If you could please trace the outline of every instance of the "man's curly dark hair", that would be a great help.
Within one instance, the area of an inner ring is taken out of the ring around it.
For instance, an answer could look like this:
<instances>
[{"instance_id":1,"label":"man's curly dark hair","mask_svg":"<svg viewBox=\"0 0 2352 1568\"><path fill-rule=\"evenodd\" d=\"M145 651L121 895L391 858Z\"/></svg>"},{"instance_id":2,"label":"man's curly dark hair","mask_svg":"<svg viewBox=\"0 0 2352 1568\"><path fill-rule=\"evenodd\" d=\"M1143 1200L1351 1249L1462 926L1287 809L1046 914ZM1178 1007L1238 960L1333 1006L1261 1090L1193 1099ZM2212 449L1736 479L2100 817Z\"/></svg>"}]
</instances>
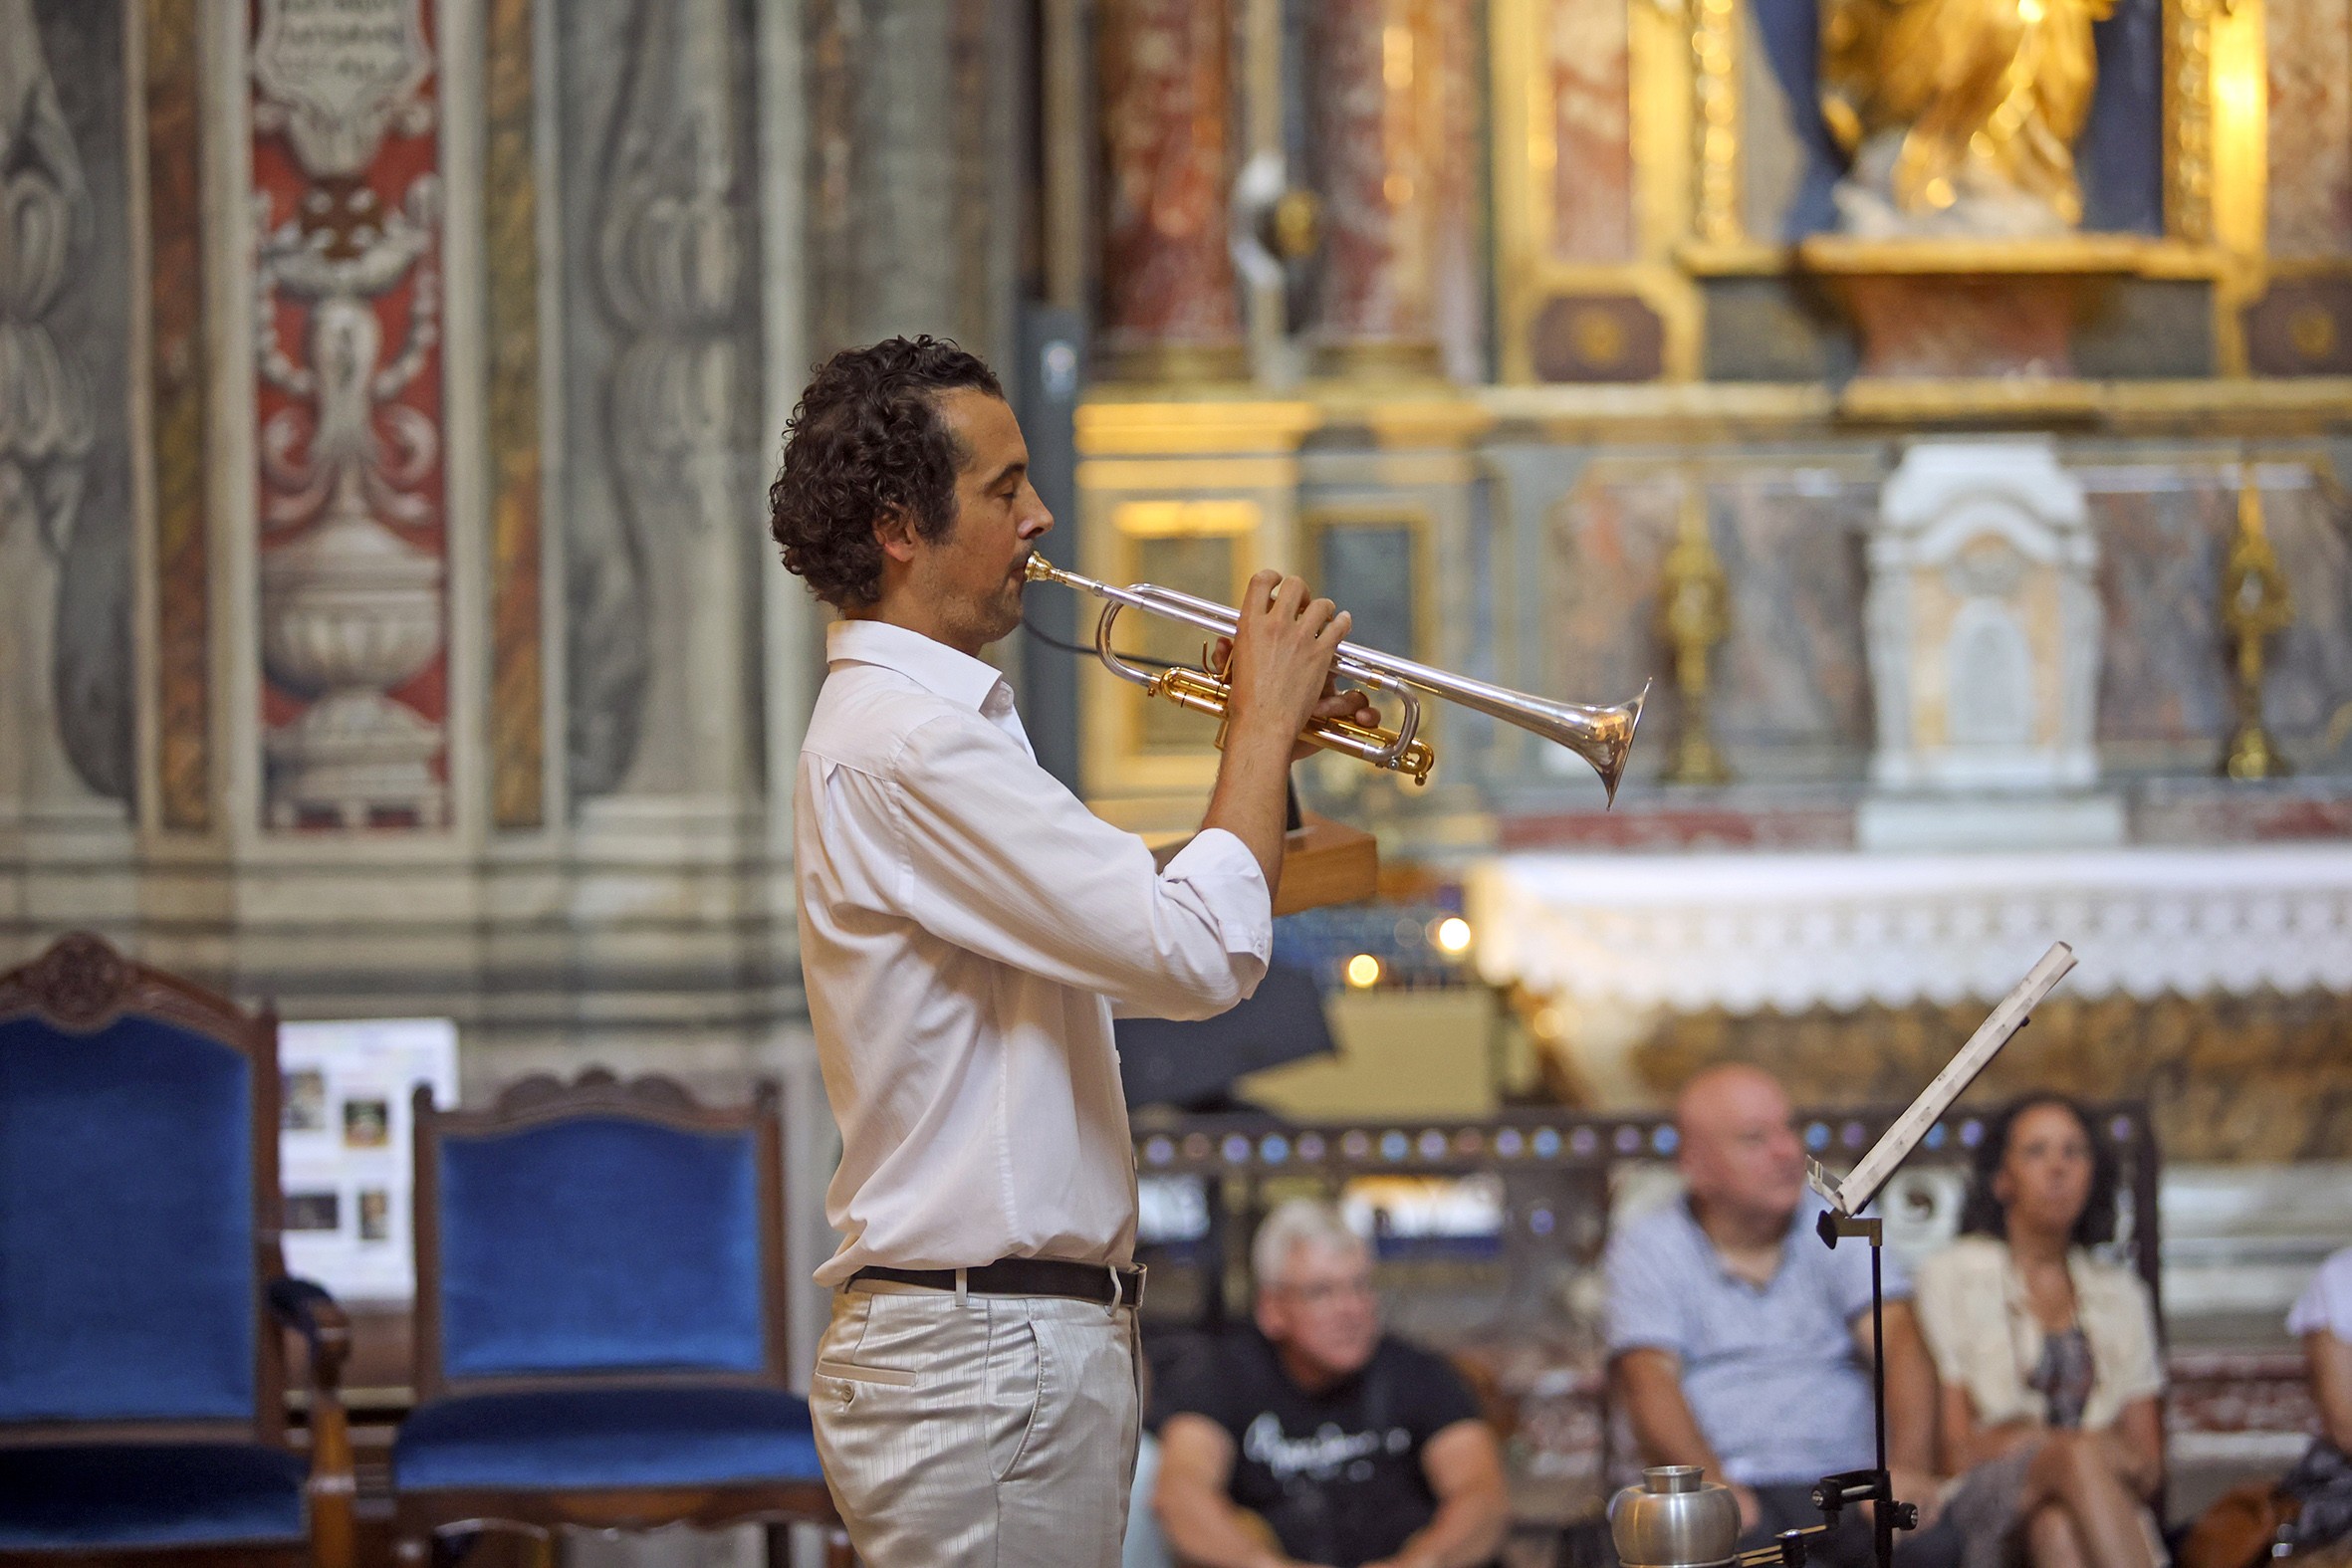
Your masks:
<instances>
[{"instance_id":1,"label":"man's curly dark hair","mask_svg":"<svg viewBox=\"0 0 2352 1568\"><path fill-rule=\"evenodd\" d=\"M936 542L954 522L956 474L968 455L936 411L939 393L965 387L1003 399L1001 382L983 361L949 341L926 336L898 336L835 353L819 368L787 424L784 462L769 492L772 531L787 569L803 577L817 597L846 610L871 605L879 596L883 558L874 527L895 511L907 515L920 539Z\"/></svg>"},{"instance_id":2,"label":"man's curly dark hair","mask_svg":"<svg viewBox=\"0 0 2352 1568\"><path fill-rule=\"evenodd\" d=\"M1974 1152L1972 1179L1958 1227L1960 1233L2006 1237L2006 1211L1994 1192L1995 1181L2003 1166L2015 1123L2025 1112L2041 1106L2055 1106L2067 1112L2083 1130L2092 1158L2092 1176L2084 1208L2070 1234L2071 1245L2090 1247L2114 1240L2119 1219L2120 1162L2111 1144L2099 1137L2088 1109L2068 1095L2047 1090L2029 1092L2002 1106L1984 1125L1983 1135Z\"/></svg>"}]
</instances>

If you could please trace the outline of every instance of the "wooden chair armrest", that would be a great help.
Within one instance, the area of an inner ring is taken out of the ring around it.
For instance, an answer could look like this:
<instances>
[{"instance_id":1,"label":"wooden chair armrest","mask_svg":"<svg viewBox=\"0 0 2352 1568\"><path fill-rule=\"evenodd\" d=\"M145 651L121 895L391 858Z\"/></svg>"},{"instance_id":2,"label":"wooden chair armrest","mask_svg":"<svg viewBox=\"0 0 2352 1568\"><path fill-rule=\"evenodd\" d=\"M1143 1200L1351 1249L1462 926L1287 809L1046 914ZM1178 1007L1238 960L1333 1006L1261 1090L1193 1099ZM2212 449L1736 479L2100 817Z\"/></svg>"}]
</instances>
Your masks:
<instances>
[{"instance_id":1,"label":"wooden chair armrest","mask_svg":"<svg viewBox=\"0 0 2352 1568\"><path fill-rule=\"evenodd\" d=\"M343 1368L351 1353L351 1328L348 1314L326 1289L312 1281L283 1274L269 1281L268 1298L272 1313L282 1325L301 1334L308 1348L308 1374L314 1396L338 1397Z\"/></svg>"},{"instance_id":2,"label":"wooden chair armrest","mask_svg":"<svg viewBox=\"0 0 2352 1568\"><path fill-rule=\"evenodd\" d=\"M268 1300L274 1318L303 1337L307 1348L308 1413L312 1465L307 1485L313 1565L317 1568L355 1568L355 1473L347 1418L340 1396L341 1379L352 1348L350 1317L328 1291L314 1282L283 1274L269 1281Z\"/></svg>"}]
</instances>

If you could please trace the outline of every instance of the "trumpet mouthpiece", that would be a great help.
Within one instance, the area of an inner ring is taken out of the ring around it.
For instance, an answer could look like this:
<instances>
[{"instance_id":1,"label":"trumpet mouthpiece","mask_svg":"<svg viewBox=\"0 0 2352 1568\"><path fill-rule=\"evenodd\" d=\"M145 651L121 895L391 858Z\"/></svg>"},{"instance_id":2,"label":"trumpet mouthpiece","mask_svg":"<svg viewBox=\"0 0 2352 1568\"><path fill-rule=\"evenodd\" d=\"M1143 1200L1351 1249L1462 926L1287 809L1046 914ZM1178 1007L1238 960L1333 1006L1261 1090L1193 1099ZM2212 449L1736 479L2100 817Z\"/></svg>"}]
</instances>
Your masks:
<instances>
[{"instance_id":1,"label":"trumpet mouthpiece","mask_svg":"<svg viewBox=\"0 0 2352 1568\"><path fill-rule=\"evenodd\" d=\"M1039 554L1033 553L1027 560L1025 567L1025 578L1029 581L1043 581L1052 580L1055 575L1055 569L1049 561Z\"/></svg>"}]
</instances>

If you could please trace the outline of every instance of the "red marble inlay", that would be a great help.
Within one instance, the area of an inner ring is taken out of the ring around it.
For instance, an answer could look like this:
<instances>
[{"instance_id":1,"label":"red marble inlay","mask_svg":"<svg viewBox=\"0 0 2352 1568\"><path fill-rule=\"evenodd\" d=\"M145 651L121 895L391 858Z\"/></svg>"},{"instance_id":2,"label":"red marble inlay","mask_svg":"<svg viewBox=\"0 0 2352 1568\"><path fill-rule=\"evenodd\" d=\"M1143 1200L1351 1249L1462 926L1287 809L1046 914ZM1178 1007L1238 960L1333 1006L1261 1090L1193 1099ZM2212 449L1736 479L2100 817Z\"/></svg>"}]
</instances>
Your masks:
<instances>
[{"instance_id":1,"label":"red marble inlay","mask_svg":"<svg viewBox=\"0 0 2352 1568\"><path fill-rule=\"evenodd\" d=\"M1552 257L1561 262L1612 262L1632 259L1635 248L1630 112L1628 13L1624 0L1548 0L1544 43L1555 160L1549 175L1552 215L1548 242Z\"/></svg>"},{"instance_id":2,"label":"red marble inlay","mask_svg":"<svg viewBox=\"0 0 2352 1568\"><path fill-rule=\"evenodd\" d=\"M1862 373L1875 376L2067 376L2073 373L2070 338L2078 307L2078 287L2073 278L1968 278L1894 275L1846 275L1831 283L1862 334Z\"/></svg>"},{"instance_id":3,"label":"red marble inlay","mask_svg":"<svg viewBox=\"0 0 2352 1568\"><path fill-rule=\"evenodd\" d=\"M1466 237L1469 172L1476 157L1467 108L1469 20L1465 0L1324 0L1317 13L1316 128L1325 234L1319 328L1327 340L1428 342L1437 334L1441 297L1466 259L1452 241Z\"/></svg>"},{"instance_id":4,"label":"red marble inlay","mask_svg":"<svg viewBox=\"0 0 2352 1568\"><path fill-rule=\"evenodd\" d=\"M1225 345L1240 342L1242 325L1229 244L1228 193L1232 178L1228 0L1111 0L1100 11L1100 71L1108 209L1104 221L1103 260L1104 323L1108 336L1125 344Z\"/></svg>"},{"instance_id":5,"label":"red marble inlay","mask_svg":"<svg viewBox=\"0 0 2352 1568\"><path fill-rule=\"evenodd\" d=\"M2263 16L2268 48L2268 243L2273 256L2295 258L2352 255L2352 0L2271 0Z\"/></svg>"},{"instance_id":6,"label":"red marble inlay","mask_svg":"<svg viewBox=\"0 0 2352 1568\"><path fill-rule=\"evenodd\" d=\"M1505 815L1497 820L1497 847L1504 851L1542 849L1646 850L1684 852L1718 849L1785 850L1851 848L1855 839L1853 811L1840 807L1747 810L1728 808L1627 809L1622 806L1610 812L1598 809Z\"/></svg>"}]
</instances>

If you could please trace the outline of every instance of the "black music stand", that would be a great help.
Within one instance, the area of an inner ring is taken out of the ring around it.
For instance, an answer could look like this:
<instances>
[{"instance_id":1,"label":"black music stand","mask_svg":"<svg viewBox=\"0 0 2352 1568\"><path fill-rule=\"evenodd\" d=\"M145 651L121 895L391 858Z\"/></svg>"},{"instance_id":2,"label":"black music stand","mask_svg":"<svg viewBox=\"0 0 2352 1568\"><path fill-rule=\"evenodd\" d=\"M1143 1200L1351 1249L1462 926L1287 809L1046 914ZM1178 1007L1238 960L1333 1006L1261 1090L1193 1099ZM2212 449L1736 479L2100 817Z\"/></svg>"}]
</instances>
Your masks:
<instances>
[{"instance_id":1,"label":"black music stand","mask_svg":"<svg viewBox=\"0 0 2352 1568\"><path fill-rule=\"evenodd\" d=\"M1814 1160L1808 1159L1808 1182L1830 1207L1818 1219L1816 1232L1833 1250L1841 1238L1860 1237L1871 1247L1872 1332L1875 1467L1822 1476L1811 1497L1827 1518L1829 1528L1846 1505L1874 1502L1874 1542L1878 1568L1892 1568L1895 1530L1917 1528L1918 1505L1893 1498L1887 1456L1882 1270L1883 1225L1881 1217L1856 1218L1949 1107L1999 1051L2029 1019L2030 1011L2075 964L2071 947L2055 942L2018 986L1995 1009L1961 1049L1842 1180ZM1784 1531L1775 1546L1743 1554L1741 1562L1751 1568L1774 1560L1798 1568L1804 1560L1803 1537L1816 1531Z\"/></svg>"}]
</instances>

